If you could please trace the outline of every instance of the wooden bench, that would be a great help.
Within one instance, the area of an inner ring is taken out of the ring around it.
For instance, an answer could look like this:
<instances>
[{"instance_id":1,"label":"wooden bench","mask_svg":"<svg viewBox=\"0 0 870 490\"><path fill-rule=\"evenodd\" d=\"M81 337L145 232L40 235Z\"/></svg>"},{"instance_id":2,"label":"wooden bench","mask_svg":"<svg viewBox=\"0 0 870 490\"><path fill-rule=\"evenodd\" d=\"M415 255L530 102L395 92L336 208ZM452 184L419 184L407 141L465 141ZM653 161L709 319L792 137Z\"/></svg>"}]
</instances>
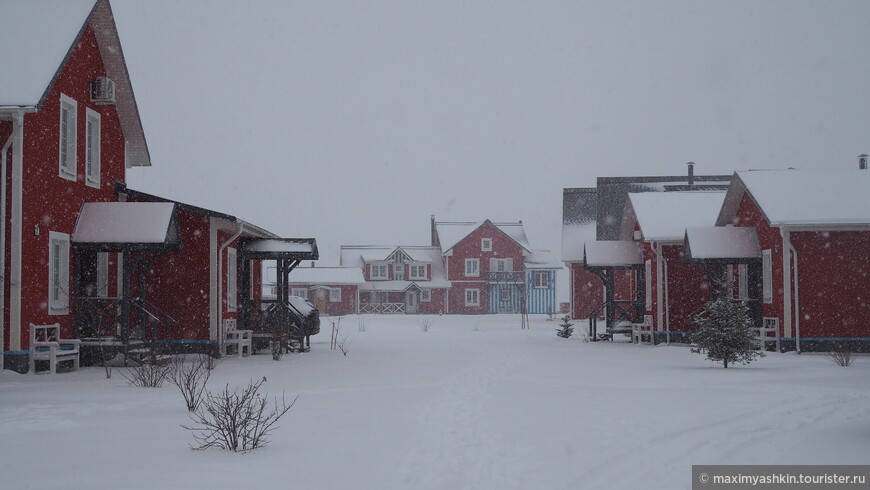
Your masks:
<instances>
[{"instance_id":1,"label":"wooden bench","mask_svg":"<svg viewBox=\"0 0 870 490\"><path fill-rule=\"evenodd\" d=\"M29 361L29 372L36 373L36 361L49 361L49 373L55 374L58 362L72 361L74 370L79 370L79 358L81 340L77 339L60 339L60 325L56 323L52 325L35 325L31 323L30 328Z\"/></svg>"},{"instance_id":2,"label":"wooden bench","mask_svg":"<svg viewBox=\"0 0 870 490\"><path fill-rule=\"evenodd\" d=\"M252 355L251 344L254 330L236 330L236 321L232 319L227 319L225 324L227 327L223 342L221 346L221 354L225 356L229 355L229 346L234 345L237 347L237 354L239 357Z\"/></svg>"}]
</instances>

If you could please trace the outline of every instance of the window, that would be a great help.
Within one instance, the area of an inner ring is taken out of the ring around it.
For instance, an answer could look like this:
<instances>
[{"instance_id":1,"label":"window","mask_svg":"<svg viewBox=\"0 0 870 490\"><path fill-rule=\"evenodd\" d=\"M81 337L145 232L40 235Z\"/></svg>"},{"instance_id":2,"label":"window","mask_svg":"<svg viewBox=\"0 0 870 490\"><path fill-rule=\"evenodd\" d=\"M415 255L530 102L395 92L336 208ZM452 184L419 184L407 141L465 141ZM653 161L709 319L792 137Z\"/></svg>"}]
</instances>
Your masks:
<instances>
[{"instance_id":1,"label":"window","mask_svg":"<svg viewBox=\"0 0 870 490\"><path fill-rule=\"evenodd\" d=\"M430 302L431 300L431 290L425 289L421 290L420 297L420 301L423 302Z\"/></svg>"},{"instance_id":2,"label":"window","mask_svg":"<svg viewBox=\"0 0 870 490\"><path fill-rule=\"evenodd\" d=\"M509 259L490 259L490 272L507 272L512 271L512 259L508 258Z\"/></svg>"},{"instance_id":3,"label":"window","mask_svg":"<svg viewBox=\"0 0 870 490\"><path fill-rule=\"evenodd\" d=\"M481 250L484 251L492 251L492 239L490 238L482 238L481 241Z\"/></svg>"},{"instance_id":4,"label":"window","mask_svg":"<svg viewBox=\"0 0 870 490\"><path fill-rule=\"evenodd\" d=\"M306 299L307 299L307 288L291 288L291 295Z\"/></svg>"},{"instance_id":5,"label":"window","mask_svg":"<svg viewBox=\"0 0 870 490\"><path fill-rule=\"evenodd\" d=\"M509 288L501 288L500 291L500 297L499 295L500 302L507 303L511 302L512 300L512 290Z\"/></svg>"},{"instance_id":6,"label":"window","mask_svg":"<svg viewBox=\"0 0 870 490\"><path fill-rule=\"evenodd\" d=\"M104 252L98 252L97 255L96 283L97 289L95 296L100 297L109 297L108 288L108 253Z\"/></svg>"},{"instance_id":7,"label":"window","mask_svg":"<svg viewBox=\"0 0 870 490\"><path fill-rule=\"evenodd\" d=\"M738 264L738 289L739 299L744 300L749 300L748 281L748 264Z\"/></svg>"},{"instance_id":8,"label":"window","mask_svg":"<svg viewBox=\"0 0 870 490\"><path fill-rule=\"evenodd\" d=\"M644 272L645 276L645 309L649 312L652 308L652 264L651 260L646 260Z\"/></svg>"},{"instance_id":9,"label":"window","mask_svg":"<svg viewBox=\"0 0 870 490\"><path fill-rule=\"evenodd\" d=\"M465 260L465 275L471 277L475 277L479 276L479 259L475 258L469 258Z\"/></svg>"},{"instance_id":10,"label":"window","mask_svg":"<svg viewBox=\"0 0 870 490\"><path fill-rule=\"evenodd\" d=\"M100 147L101 143L100 126L100 114L88 108L86 120L86 185L94 187L99 187L100 183Z\"/></svg>"},{"instance_id":11,"label":"window","mask_svg":"<svg viewBox=\"0 0 870 490\"><path fill-rule=\"evenodd\" d=\"M61 93L60 122L59 161L59 175L66 179L76 181L77 147L76 141L77 115L77 103L71 98Z\"/></svg>"},{"instance_id":12,"label":"window","mask_svg":"<svg viewBox=\"0 0 870 490\"><path fill-rule=\"evenodd\" d=\"M423 280L427 279L426 265L410 265L410 279L415 280Z\"/></svg>"},{"instance_id":13,"label":"window","mask_svg":"<svg viewBox=\"0 0 870 490\"><path fill-rule=\"evenodd\" d=\"M772 269L771 250L762 250L762 287L763 301L766 305L772 303L773 299L772 276Z\"/></svg>"},{"instance_id":14,"label":"window","mask_svg":"<svg viewBox=\"0 0 870 490\"><path fill-rule=\"evenodd\" d=\"M55 232L49 232L49 281L48 302L50 315L60 315L69 313L69 263L70 236L67 234Z\"/></svg>"},{"instance_id":15,"label":"window","mask_svg":"<svg viewBox=\"0 0 870 490\"><path fill-rule=\"evenodd\" d=\"M341 296L342 298L341 292L342 292L341 288L330 288L329 291L329 301L332 302L340 302L342 301Z\"/></svg>"},{"instance_id":16,"label":"window","mask_svg":"<svg viewBox=\"0 0 870 490\"><path fill-rule=\"evenodd\" d=\"M549 272L543 271L539 272L534 272L535 278L535 288L549 288L550 280Z\"/></svg>"},{"instance_id":17,"label":"window","mask_svg":"<svg viewBox=\"0 0 870 490\"><path fill-rule=\"evenodd\" d=\"M465 289L465 306L479 306L480 304L479 293L479 289Z\"/></svg>"},{"instance_id":18,"label":"window","mask_svg":"<svg viewBox=\"0 0 870 490\"><path fill-rule=\"evenodd\" d=\"M237 256L236 249L232 248L227 248L227 309L230 311L235 311L237 307Z\"/></svg>"},{"instance_id":19,"label":"window","mask_svg":"<svg viewBox=\"0 0 870 490\"><path fill-rule=\"evenodd\" d=\"M404 278L404 264L402 263L394 263L393 266L393 279L396 280L403 280Z\"/></svg>"},{"instance_id":20,"label":"window","mask_svg":"<svg viewBox=\"0 0 870 490\"><path fill-rule=\"evenodd\" d=\"M373 280L380 279L384 280L387 279L387 266L384 264L370 264L370 278Z\"/></svg>"}]
</instances>

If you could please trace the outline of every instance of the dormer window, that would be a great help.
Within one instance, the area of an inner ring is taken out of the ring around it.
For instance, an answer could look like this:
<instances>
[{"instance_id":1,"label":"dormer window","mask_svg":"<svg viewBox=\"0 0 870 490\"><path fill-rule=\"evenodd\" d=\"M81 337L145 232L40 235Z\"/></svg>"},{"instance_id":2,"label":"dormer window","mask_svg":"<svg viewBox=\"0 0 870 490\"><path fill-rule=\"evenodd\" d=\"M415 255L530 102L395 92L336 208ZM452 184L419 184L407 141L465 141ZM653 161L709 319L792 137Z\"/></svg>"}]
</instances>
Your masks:
<instances>
[{"instance_id":1,"label":"dormer window","mask_svg":"<svg viewBox=\"0 0 870 490\"><path fill-rule=\"evenodd\" d=\"M370 278L373 280L387 280L387 264L370 264Z\"/></svg>"},{"instance_id":2,"label":"dormer window","mask_svg":"<svg viewBox=\"0 0 870 490\"><path fill-rule=\"evenodd\" d=\"M427 280L427 268L425 264L415 265L411 264L410 267L410 280Z\"/></svg>"},{"instance_id":3,"label":"dormer window","mask_svg":"<svg viewBox=\"0 0 870 490\"><path fill-rule=\"evenodd\" d=\"M481 241L481 251L492 251L492 239L490 238L482 238Z\"/></svg>"}]
</instances>

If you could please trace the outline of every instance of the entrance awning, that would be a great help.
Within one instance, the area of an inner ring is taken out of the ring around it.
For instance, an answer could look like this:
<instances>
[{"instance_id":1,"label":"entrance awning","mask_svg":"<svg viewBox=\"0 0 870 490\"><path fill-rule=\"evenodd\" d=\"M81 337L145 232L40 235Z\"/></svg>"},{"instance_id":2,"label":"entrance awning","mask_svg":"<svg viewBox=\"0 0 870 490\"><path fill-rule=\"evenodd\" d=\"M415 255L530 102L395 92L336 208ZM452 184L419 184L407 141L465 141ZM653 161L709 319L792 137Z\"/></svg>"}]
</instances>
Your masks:
<instances>
[{"instance_id":1,"label":"entrance awning","mask_svg":"<svg viewBox=\"0 0 870 490\"><path fill-rule=\"evenodd\" d=\"M635 269L643 266L643 256L640 242L630 241L595 241L593 242L586 242L584 246L584 267L587 269Z\"/></svg>"},{"instance_id":2,"label":"entrance awning","mask_svg":"<svg viewBox=\"0 0 870 490\"><path fill-rule=\"evenodd\" d=\"M240 240L239 255L247 259L256 260L276 260L280 259L293 260L318 260L319 254L315 239L311 238L244 238Z\"/></svg>"},{"instance_id":3,"label":"entrance awning","mask_svg":"<svg viewBox=\"0 0 870 490\"><path fill-rule=\"evenodd\" d=\"M79 216L71 240L74 247L99 251L114 252L130 251L151 252L171 252L179 251L181 246L179 236L174 203L108 202L84 203Z\"/></svg>"},{"instance_id":4,"label":"entrance awning","mask_svg":"<svg viewBox=\"0 0 870 490\"><path fill-rule=\"evenodd\" d=\"M695 227L686 229L683 252L683 262L690 264L709 264L713 263L730 264L753 263L761 260L761 252L755 228L751 227Z\"/></svg>"}]
</instances>

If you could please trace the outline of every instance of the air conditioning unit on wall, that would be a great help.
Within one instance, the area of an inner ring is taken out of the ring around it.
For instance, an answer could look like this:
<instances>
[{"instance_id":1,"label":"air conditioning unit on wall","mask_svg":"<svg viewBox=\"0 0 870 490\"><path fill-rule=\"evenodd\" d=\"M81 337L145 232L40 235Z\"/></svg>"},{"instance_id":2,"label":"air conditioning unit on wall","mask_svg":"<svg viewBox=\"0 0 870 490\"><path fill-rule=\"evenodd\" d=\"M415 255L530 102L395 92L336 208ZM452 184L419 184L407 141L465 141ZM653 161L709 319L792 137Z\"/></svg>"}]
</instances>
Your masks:
<instances>
[{"instance_id":1,"label":"air conditioning unit on wall","mask_svg":"<svg viewBox=\"0 0 870 490\"><path fill-rule=\"evenodd\" d=\"M100 104L111 104L115 103L115 85L113 81L107 77L99 77L91 82L90 89L91 101Z\"/></svg>"}]
</instances>

